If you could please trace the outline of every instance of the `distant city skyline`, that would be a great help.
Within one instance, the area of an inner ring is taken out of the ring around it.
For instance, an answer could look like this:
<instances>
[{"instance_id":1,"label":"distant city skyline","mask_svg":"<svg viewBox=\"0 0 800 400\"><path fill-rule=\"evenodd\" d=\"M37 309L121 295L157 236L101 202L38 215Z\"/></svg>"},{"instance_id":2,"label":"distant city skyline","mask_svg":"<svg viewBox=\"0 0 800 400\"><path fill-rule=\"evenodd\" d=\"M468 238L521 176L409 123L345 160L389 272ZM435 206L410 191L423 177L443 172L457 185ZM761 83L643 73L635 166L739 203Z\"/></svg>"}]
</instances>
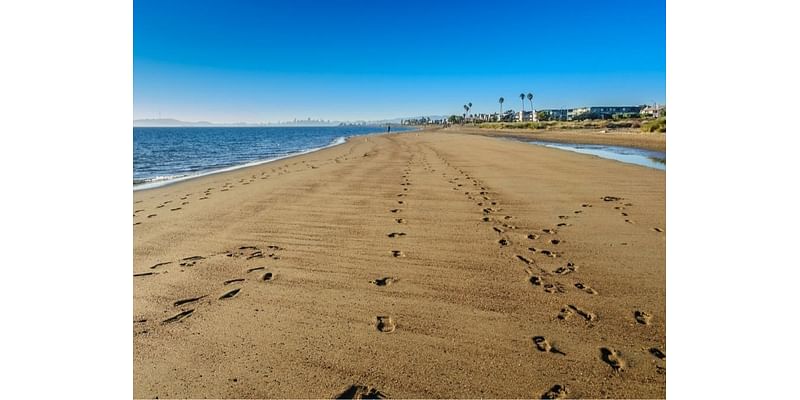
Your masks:
<instances>
[{"instance_id":1,"label":"distant city skyline","mask_svg":"<svg viewBox=\"0 0 800 400\"><path fill-rule=\"evenodd\" d=\"M185 121L265 123L307 118L336 121L377 120L427 115L463 114L462 104L473 103L472 113L491 113L499 110L498 97L505 97L504 108L522 109L518 94L532 92L534 109L567 108L595 105L665 104L665 2L616 1L611 3L573 2L498 4L490 2L383 3L251 2L236 1L164 2L137 0L134 4L134 119L172 118Z\"/></svg>"}]
</instances>

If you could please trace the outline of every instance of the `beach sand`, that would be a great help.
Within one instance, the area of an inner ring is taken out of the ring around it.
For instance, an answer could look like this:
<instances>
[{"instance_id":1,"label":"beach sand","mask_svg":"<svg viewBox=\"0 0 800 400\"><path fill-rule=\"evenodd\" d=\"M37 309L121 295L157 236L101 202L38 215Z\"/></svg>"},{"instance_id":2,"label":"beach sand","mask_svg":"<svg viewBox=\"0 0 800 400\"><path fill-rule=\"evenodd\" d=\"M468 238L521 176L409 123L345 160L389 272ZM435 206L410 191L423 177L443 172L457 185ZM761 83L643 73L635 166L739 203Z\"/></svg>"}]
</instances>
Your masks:
<instances>
[{"instance_id":1,"label":"beach sand","mask_svg":"<svg viewBox=\"0 0 800 400\"><path fill-rule=\"evenodd\" d=\"M665 172L580 154L487 137L437 132L418 132L353 138L343 145L263 165L199 178L152 190L134 192L134 311L134 398L330 398L340 396L382 396L398 398L539 398L543 396L635 398L662 398L666 396L665 245Z\"/></svg>"},{"instance_id":2,"label":"beach sand","mask_svg":"<svg viewBox=\"0 0 800 400\"><path fill-rule=\"evenodd\" d=\"M489 129L469 127L455 125L443 130L445 132L472 134L494 137L511 137L523 140L532 140L561 143L594 144L631 147L662 152L666 152L666 133L645 133L638 129L586 129L542 130L518 129Z\"/></svg>"}]
</instances>

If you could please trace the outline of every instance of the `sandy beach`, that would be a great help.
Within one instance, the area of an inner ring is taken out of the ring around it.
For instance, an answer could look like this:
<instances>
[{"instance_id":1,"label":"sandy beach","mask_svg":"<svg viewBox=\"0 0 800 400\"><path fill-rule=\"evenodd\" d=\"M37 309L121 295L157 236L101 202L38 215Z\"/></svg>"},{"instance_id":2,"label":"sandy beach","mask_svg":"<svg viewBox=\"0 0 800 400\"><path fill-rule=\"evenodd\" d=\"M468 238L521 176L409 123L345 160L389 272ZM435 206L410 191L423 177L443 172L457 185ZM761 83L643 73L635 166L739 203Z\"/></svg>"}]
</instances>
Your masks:
<instances>
[{"instance_id":1,"label":"sandy beach","mask_svg":"<svg viewBox=\"0 0 800 400\"><path fill-rule=\"evenodd\" d=\"M384 397L395 398L662 398L666 396L665 172L585 155L489 137L446 130L357 137L340 146L253 167L208 176L133 194L134 398L282 398Z\"/></svg>"},{"instance_id":2,"label":"sandy beach","mask_svg":"<svg viewBox=\"0 0 800 400\"><path fill-rule=\"evenodd\" d=\"M638 129L586 129L542 130L516 129L488 129L472 127L464 127L455 125L443 131L449 132L480 135L492 137L510 137L525 140L531 140L560 143L595 144L631 147L662 152L666 152L666 134L660 133L645 133Z\"/></svg>"}]
</instances>

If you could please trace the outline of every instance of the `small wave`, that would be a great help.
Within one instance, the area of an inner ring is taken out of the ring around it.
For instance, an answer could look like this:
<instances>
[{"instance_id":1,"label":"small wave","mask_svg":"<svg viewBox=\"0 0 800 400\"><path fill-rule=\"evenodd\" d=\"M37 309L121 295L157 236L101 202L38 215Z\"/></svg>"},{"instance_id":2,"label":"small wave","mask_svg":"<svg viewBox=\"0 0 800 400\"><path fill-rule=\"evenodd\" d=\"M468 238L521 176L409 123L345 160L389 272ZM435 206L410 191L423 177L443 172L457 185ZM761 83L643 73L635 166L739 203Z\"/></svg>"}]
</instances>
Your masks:
<instances>
[{"instance_id":1,"label":"small wave","mask_svg":"<svg viewBox=\"0 0 800 400\"><path fill-rule=\"evenodd\" d=\"M166 181L177 179L187 175L167 175L165 176L157 176L148 178L138 179L134 179L133 182L134 185L138 185L145 184L153 182L157 182Z\"/></svg>"}]
</instances>

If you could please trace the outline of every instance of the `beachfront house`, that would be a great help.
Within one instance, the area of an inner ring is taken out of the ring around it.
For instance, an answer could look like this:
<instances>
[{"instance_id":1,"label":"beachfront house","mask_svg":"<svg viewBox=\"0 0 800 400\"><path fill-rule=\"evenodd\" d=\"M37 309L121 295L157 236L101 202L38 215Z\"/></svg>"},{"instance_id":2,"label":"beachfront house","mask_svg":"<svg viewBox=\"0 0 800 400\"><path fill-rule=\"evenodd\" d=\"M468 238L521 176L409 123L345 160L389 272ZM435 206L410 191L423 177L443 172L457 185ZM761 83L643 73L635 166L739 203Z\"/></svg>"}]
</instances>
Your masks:
<instances>
[{"instance_id":1,"label":"beachfront house","mask_svg":"<svg viewBox=\"0 0 800 400\"><path fill-rule=\"evenodd\" d=\"M655 104L651 106L645 106L640 112L640 116L644 118L659 118L665 114L665 107L666 106L662 105Z\"/></svg>"},{"instance_id":2,"label":"beachfront house","mask_svg":"<svg viewBox=\"0 0 800 400\"><path fill-rule=\"evenodd\" d=\"M539 110L538 112L542 113L546 116L547 120L556 121L565 121L568 119L569 109L547 109L543 110Z\"/></svg>"},{"instance_id":3,"label":"beachfront house","mask_svg":"<svg viewBox=\"0 0 800 400\"><path fill-rule=\"evenodd\" d=\"M639 117L640 113L644 106L593 106L589 107L585 107L568 110L568 120L583 119L601 119L624 118Z\"/></svg>"},{"instance_id":4,"label":"beachfront house","mask_svg":"<svg viewBox=\"0 0 800 400\"><path fill-rule=\"evenodd\" d=\"M526 122L537 121L536 113L533 111L519 111L516 116L516 120L519 122Z\"/></svg>"}]
</instances>

